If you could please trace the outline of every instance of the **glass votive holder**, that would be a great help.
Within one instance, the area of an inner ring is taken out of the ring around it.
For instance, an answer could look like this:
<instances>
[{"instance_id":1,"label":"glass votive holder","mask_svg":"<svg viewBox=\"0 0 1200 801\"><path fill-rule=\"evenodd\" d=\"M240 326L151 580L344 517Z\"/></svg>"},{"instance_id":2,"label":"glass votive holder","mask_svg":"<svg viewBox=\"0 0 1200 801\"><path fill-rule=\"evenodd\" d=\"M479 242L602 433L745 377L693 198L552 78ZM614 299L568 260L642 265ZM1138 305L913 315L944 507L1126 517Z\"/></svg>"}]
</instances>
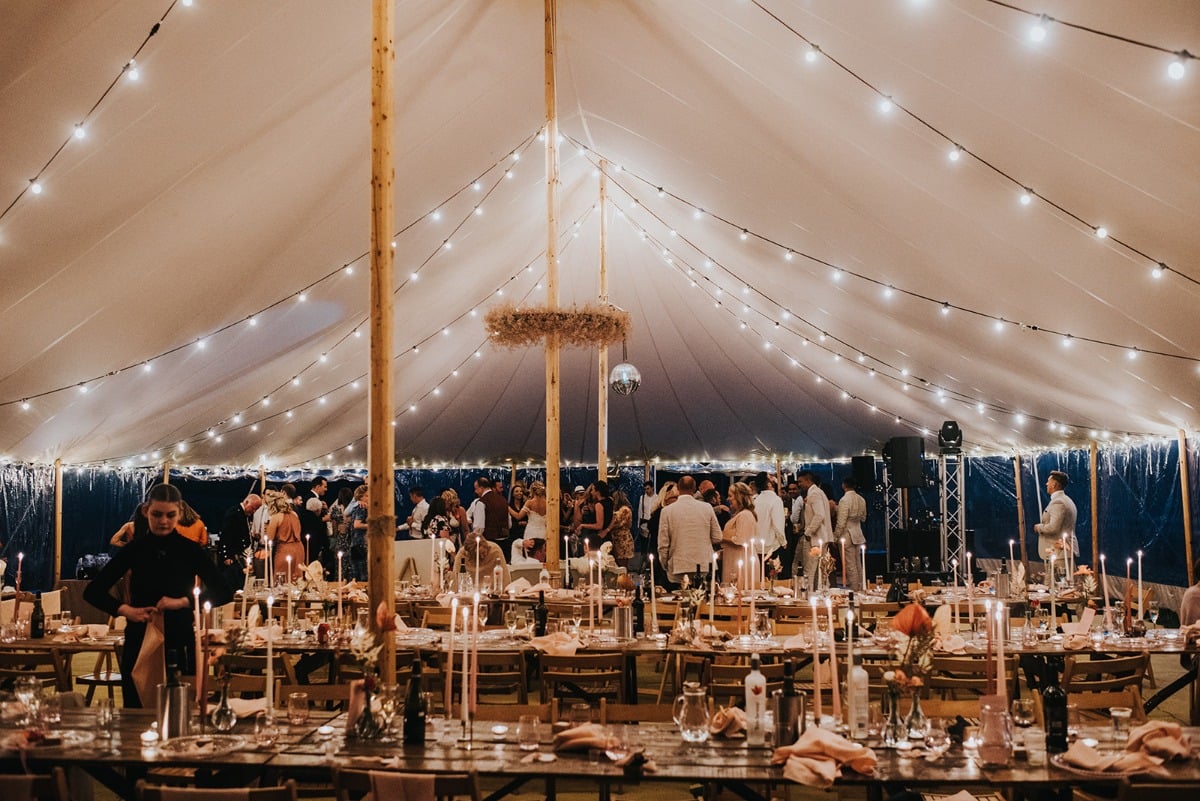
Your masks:
<instances>
[{"instance_id":1,"label":"glass votive holder","mask_svg":"<svg viewBox=\"0 0 1200 801\"><path fill-rule=\"evenodd\" d=\"M1039 728L1034 727L1025 730L1025 747L1029 766L1044 766L1046 763L1046 736L1045 731Z\"/></svg>"},{"instance_id":2,"label":"glass votive holder","mask_svg":"<svg viewBox=\"0 0 1200 801\"><path fill-rule=\"evenodd\" d=\"M1110 712L1112 724L1112 737L1115 742L1119 744L1123 744L1128 741L1130 732L1132 709L1129 707L1111 707Z\"/></svg>"}]
</instances>

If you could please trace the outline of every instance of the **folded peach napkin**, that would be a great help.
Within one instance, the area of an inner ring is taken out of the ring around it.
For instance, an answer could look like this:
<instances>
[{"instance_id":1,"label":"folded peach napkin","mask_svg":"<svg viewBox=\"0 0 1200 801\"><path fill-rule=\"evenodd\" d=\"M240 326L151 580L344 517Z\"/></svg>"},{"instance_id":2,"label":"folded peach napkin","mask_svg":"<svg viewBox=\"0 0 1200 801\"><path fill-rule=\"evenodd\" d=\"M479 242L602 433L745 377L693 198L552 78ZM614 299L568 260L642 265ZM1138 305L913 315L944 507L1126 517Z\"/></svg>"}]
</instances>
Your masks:
<instances>
[{"instance_id":1,"label":"folded peach napkin","mask_svg":"<svg viewBox=\"0 0 1200 801\"><path fill-rule=\"evenodd\" d=\"M1175 759L1187 759L1191 752L1191 739L1184 733L1180 724L1162 720L1153 720L1135 728L1131 733L1126 747L1127 751L1140 751L1166 760Z\"/></svg>"},{"instance_id":2,"label":"folded peach napkin","mask_svg":"<svg viewBox=\"0 0 1200 801\"><path fill-rule=\"evenodd\" d=\"M161 615L156 614L151 616L146 626L145 635L132 672L132 680L143 707L153 707L156 701L157 685L165 682L165 667L164 638Z\"/></svg>"},{"instance_id":3,"label":"folded peach napkin","mask_svg":"<svg viewBox=\"0 0 1200 801\"><path fill-rule=\"evenodd\" d=\"M530 642L535 648L542 652L555 656L573 656L582 645L579 639L564 632L557 632L544 636L532 638Z\"/></svg>"},{"instance_id":4,"label":"folded peach napkin","mask_svg":"<svg viewBox=\"0 0 1200 801\"><path fill-rule=\"evenodd\" d=\"M607 743L607 736L603 727L597 724L585 724L562 731L554 735L552 750L556 752L584 751L605 748Z\"/></svg>"},{"instance_id":5,"label":"folded peach napkin","mask_svg":"<svg viewBox=\"0 0 1200 801\"><path fill-rule=\"evenodd\" d=\"M772 764L784 763L784 777L798 783L819 788L829 788L841 774L841 769L845 767L863 775L872 775L878 761L874 751L827 730L813 727L806 730L793 745L777 748L772 757Z\"/></svg>"},{"instance_id":6,"label":"folded peach napkin","mask_svg":"<svg viewBox=\"0 0 1200 801\"><path fill-rule=\"evenodd\" d=\"M1132 752L1101 753L1081 740L1076 740L1063 756L1063 760L1071 766L1093 772L1111 772L1125 774L1152 771L1161 765L1162 759L1140 751Z\"/></svg>"},{"instance_id":7,"label":"folded peach napkin","mask_svg":"<svg viewBox=\"0 0 1200 801\"><path fill-rule=\"evenodd\" d=\"M737 707L721 707L710 717L709 728L710 734L730 738L743 737L747 728L747 718L744 710Z\"/></svg>"},{"instance_id":8,"label":"folded peach napkin","mask_svg":"<svg viewBox=\"0 0 1200 801\"><path fill-rule=\"evenodd\" d=\"M228 699L228 704L238 718L243 719L251 718L264 713L267 711L267 706L266 697L254 699L234 698Z\"/></svg>"}]
</instances>

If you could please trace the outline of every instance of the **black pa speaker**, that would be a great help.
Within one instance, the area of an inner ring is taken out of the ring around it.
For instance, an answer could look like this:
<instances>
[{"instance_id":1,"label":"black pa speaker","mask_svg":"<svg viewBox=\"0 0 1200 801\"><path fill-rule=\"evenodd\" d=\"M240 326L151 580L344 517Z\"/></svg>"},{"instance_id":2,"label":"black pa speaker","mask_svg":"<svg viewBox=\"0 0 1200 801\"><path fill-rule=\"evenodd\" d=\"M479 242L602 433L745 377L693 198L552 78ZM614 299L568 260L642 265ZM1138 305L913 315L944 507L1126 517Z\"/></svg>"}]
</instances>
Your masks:
<instances>
[{"instance_id":1,"label":"black pa speaker","mask_svg":"<svg viewBox=\"0 0 1200 801\"><path fill-rule=\"evenodd\" d=\"M876 485L875 466L874 456L867 455L852 457L852 474L859 488L859 493L872 491Z\"/></svg>"},{"instance_id":2,"label":"black pa speaker","mask_svg":"<svg viewBox=\"0 0 1200 801\"><path fill-rule=\"evenodd\" d=\"M920 437L894 437L888 441L884 450L885 460L888 464L890 481L893 486L903 488L921 487L925 485L923 460L924 452L924 440Z\"/></svg>"}]
</instances>

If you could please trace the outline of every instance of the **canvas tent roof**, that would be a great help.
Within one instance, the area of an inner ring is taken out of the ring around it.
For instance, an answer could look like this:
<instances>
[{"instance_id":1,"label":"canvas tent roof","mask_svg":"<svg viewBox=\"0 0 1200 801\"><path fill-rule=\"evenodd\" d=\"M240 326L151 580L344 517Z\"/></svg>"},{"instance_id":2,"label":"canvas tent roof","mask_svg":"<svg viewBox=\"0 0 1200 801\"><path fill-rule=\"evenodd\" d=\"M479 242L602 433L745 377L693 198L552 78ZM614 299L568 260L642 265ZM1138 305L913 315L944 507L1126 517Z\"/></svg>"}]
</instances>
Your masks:
<instances>
[{"instance_id":1,"label":"canvas tent roof","mask_svg":"<svg viewBox=\"0 0 1200 801\"><path fill-rule=\"evenodd\" d=\"M558 26L563 304L590 302L597 292L597 160L613 162L609 224L610 299L634 315L628 355L644 374L640 391L610 400L610 453L619 458L845 457L954 418L982 451L1053 447L1113 431L1170 436L1195 427L1200 330L1195 313L1200 280L1200 66L1178 81L1167 78L1168 55L1059 25L1037 46L1027 39L1028 17L984 0L865 2L691 0L595 3L561 0ZM7 7L0 43L0 209L17 199L0 221L0 432L0 454L13 459L287 465L361 460L365 450L367 341L352 334L367 314L369 4L271 1L177 5L137 58L141 81L120 80L89 117L89 110L170 4L164 0L92 0ZM501 300L540 302L546 224L542 143L542 2L398 2L396 41L397 458L470 463L539 457L544 440L542 352L487 346L482 312ZM1041 0L1033 10L1170 48L1200 52L1200 8L1183 1ZM595 460L595 352L569 351L563 358L563 459ZM86 139L69 138L73 124L86 118ZM1028 206L1018 202L1021 184L1038 193ZM822 48L813 63L799 34ZM968 151L955 163L946 157L954 142ZM880 92L899 105L883 114ZM26 191L37 174L45 191Z\"/></svg>"}]
</instances>

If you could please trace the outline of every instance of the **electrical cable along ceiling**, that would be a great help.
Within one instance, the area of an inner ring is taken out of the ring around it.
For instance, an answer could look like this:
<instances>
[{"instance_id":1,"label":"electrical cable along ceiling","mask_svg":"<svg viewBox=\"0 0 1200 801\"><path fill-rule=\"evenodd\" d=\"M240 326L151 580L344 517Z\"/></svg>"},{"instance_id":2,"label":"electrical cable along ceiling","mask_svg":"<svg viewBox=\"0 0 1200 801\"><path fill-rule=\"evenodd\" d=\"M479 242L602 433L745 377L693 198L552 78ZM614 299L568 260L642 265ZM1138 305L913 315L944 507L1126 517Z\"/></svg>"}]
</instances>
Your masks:
<instances>
[{"instance_id":1,"label":"electrical cable along ceiling","mask_svg":"<svg viewBox=\"0 0 1200 801\"><path fill-rule=\"evenodd\" d=\"M598 168L607 159L610 300L634 315L628 354L644 378L635 396L610 396L609 451L615 459L834 459L877 448L892 436L936 431L945 418L960 421L969 453L1037 449L1197 430L1200 377L1200 234L1200 64L1200 10L1194 3L1044 0L1021 11L988 0L559 2L561 303L595 301L599 243ZM28 461L345 466L365 459L367 340L359 335L367 304L369 4L96 1L13 15L0 37L0 260L0 456ZM495 301L543 302L545 225L541 2L426 1L397 4L395 425L399 460L427 464L538 460L543 448L544 372L540 349L508 351L488 344L482 316ZM563 457L576 463L596 458L595 349L563 354ZM1163 47L1158 51L1073 25Z\"/></svg>"}]
</instances>

